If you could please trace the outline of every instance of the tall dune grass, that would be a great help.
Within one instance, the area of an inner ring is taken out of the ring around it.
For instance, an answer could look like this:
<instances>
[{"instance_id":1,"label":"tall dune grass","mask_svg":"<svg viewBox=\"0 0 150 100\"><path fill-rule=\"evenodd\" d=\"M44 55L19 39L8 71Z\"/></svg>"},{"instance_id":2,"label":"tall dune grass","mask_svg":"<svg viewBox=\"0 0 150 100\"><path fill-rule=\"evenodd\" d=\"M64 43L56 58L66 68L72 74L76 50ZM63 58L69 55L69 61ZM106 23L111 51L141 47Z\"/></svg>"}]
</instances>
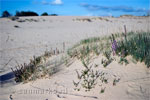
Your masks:
<instances>
[{"instance_id":1,"label":"tall dune grass","mask_svg":"<svg viewBox=\"0 0 150 100\"><path fill-rule=\"evenodd\" d=\"M112 58L110 57L115 54L111 54L114 53L114 51L116 56L120 57L121 61L125 62L127 65L128 61L127 62L126 57L131 55L132 56L134 60L142 62L144 62L147 67L150 67L150 32L139 32L133 33L135 32L130 32L126 34L122 33L123 34L114 34L110 36L100 37L95 37L82 40L76 45L72 48L68 50L68 55L71 57L76 57L80 59L85 58L92 53L96 55L98 55L103 54L109 61L107 62L111 62L108 58ZM116 46L114 49L114 41ZM104 64L107 65L109 64ZM108 56L109 53L109 57Z\"/></svg>"}]
</instances>

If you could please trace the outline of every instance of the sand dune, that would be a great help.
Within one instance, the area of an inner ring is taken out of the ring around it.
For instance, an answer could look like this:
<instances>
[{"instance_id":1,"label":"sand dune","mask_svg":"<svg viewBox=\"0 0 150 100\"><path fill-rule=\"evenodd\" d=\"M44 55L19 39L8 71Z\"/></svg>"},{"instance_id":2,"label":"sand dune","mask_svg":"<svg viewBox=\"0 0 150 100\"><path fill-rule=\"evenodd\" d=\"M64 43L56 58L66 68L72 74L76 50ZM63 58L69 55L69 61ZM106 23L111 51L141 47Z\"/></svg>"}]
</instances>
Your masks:
<instances>
[{"instance_id":1,"label":"sand dune","mask_svg":"<svg viewBox=\"0 0 150 100\"><path fill-rule=\"evenodd\" d=\"M120 33L124 32L124 26L126 24L127 32L134 31L132 32L140 31L149 32L150 17L123 17L119 18L99 17L88 17L66 16L47 16L43 17L39 16L40 17L22 17L15 21L7 18L1 18L0 21L0 76L11 71L10 68L14 68L18 64L28 63L32 59L34 55L37 56L43 54L47 50L55 50L56 48L62 51L63 49L63 43L65 43L66 50L81 40L86 38L93 37L98 37L115 33ZM93 58L92 64L98 64L100 69L101 70L108 73L108 77L110 81L103 87L106 87L105 93L99 94L100 88L97 87L89 92L85 92L84 90L78 91L74 91L73 79L74 80L78 79L77 78L75 70L81 70L83 65L79 60L75 59L73 63L68 67L62 65L62 70L55 74L50 77L46 77L32 82L17 84L13 81L8 82L6 85L1 86L0 97L1 100L9 100L11 94L14 100L55 100L59 99L64 100L75 100L79 99L86 100L149 100L150 90L149 86L150 84L150 72L148 68L142 63L136 63L138 64L131 63L126 66L122 66L115 62L111 63L108 68L102 68L100 62L101 56L97 56L99 57ZM116 86L112 86L114 75L121 79ZM41 93L32 93L38 91Z\"/></svg>"},{"instance_id":2,"label":"sand dune","mask_svg":"<svg viewBox=\"0 0 150 100\"><path fill-rule=\"evenodd\" d=\"M82 39L90 37L106 35L114 33L117 33L124 32L124 25L126 25L127 29L128 32L133 31L149 31L149 18L147 17L119 18L109 18L85 17L59 16L55 17L44 17L38 16L40 17L23 17L19 19L24 20L26 21L24 22L12 21L10 19L2 18L0 20L0 29L1 43L0 54L1 56L0 61L1 59L0 66L0 71L3 72L9 70L11 66L12 67L18 63L20 64L25 62L29 62L29 58L30 59L35 55L39 55L45 51L46 50L55 49L56 47L60 49L62 49L62 45L64 41L66 44L66 48L70 47L71 46ZM85 18L87 19L91 19L91 22L85 21L87 20L84 21ZM37 22L33 21L30 20L37 20ZM20 27L16 28L15 25Z\"/></svg>"}]
</instances>

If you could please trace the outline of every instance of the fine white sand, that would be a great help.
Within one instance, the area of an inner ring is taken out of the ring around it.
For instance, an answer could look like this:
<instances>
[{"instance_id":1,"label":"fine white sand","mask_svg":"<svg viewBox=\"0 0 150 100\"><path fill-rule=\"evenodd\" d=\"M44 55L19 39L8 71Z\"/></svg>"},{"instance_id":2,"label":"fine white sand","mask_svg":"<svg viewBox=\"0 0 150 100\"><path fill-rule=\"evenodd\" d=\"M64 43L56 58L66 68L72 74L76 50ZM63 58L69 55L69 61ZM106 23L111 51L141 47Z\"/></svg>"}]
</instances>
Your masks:
<instances>
[{"instance_id":1,"label":"fine white sand","mask_svg":"<svg viewBox=\"0 0 150 100\"><path fill-rule=\"evenodd\" d=\"M9 72L11 67L14 68L16 64L28 63L30 59L32 59L33 55L37 56L43 54L45 50L57 49L63 50L63 42L66 46L66 49L70 47L74 44L85 38L97 36L108 35L114 33L119 33L124 32L124 26L126 24L127 32L134 31L132 32L141 31L149 31L150 17L133 17L111 18L105 17L101 18L95 17L87 17L65 16L47 16L43 17L39 16L40 17L25 17L19 18L19 20L32 19L36 20L38 22L26 20L25 22L10 21L10 19L2 18L0 20L0 75ZM76 60L68 67L63 66L64 68L59 72L48 78L39 79L35 81L24 84L12 85L14 83L10 83L11 85L1 87L0 94L0 100L7 100L12 93L13 100L54 100L58 99L65 100L75 100L79 99L84 100L142 100L149 100L150 90L150 72L148 68L142 63L133 64L132 62L126 66L122 66L115 62L111 63L107 68L103 68L100 63L101 56L95 58L92 62L94 64L98 64L99 69L105 71L109 74L109 78L110 82L104 86L107 88L103 94L99 93L100 89L98 86L94 89L89 92L85 92L84 90L79 91L74 91L73 80L77 80L75 69L81 70L83 67L80 61ZM116 86L112 86L113 77L115 75L121 79ZM86 18L90 19L92 21L82 20ZM40 93L32 93L38 90L40 90ZM43 94L41 89L45 90ZM20 27L14 27L15 25Z\"/></svg>"},{"instance_id":2,"label":"fine white sand","mask_svg":"<svg viewBox=\"0 0 150 100\"><path fill-rule=\"evenodd\" d=\"M7 87L8 86L4 86L1 90L1 94L0 99L3 100L7 99L11 93L14 100L47 100L45 99L52 100L79 100L77 99L86 100L149 100L150 92L150 86L149 88L150 82L150 70L142 63L133 64L131 61L127 66L123 65L120 65L116 62L111 63L107 68L105 68L100 64L101 58L101 56L94 58L94 59L91 64L96 64L100 65L98 67L99 71L102 71L107 73L108 80L108 84L103 84L102 88L106 88L104 93L100 93L101 88L99 84L93 89L89 92L85 92L84 89L79 90L81 91L76 91L74 90L75 86L73 84L73 80L76 81L78 80L77 77L75 70L80 70L84 68L80 60L74 60L74 62L71 66L67 67L64 67L64 69L50 77L51 78L47 77L31 82ZM113 79L116 78L120 78L120 79L119 83L118 81L114 87L113 85Z\"/></svg>"}]
</instances>

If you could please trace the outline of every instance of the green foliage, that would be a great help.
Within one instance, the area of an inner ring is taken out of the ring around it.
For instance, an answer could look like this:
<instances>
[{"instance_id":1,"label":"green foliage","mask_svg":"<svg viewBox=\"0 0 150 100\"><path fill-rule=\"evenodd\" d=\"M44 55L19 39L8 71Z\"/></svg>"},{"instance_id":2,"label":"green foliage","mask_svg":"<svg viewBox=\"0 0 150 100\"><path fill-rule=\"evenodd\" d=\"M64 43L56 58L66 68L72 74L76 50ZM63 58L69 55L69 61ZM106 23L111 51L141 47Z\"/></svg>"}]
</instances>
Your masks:
<instances>
[{"instance_id":1,"label":"green foliage","mask_svg":"<svg viewBox=\"0 0 150 100\"><path fill-rule=\"evenodd\" d=\"M81 41L80 43L82 44L86 44L94 42L100 41L100 38L98 37L93 37L91 38L90 38L82 40Z\"/></svg>"},{"instance_id":2,"label":"green foliage","mask_svg":"<svg viewBox=\"0 0 150 100\"><path fill-rule=\"evenodd\" d=\"M129 55L130 55L137 61L144 62L149 69L150 65L150 61L149 63L150 59L150 34L148 31L147 33L145 32L141 33L137 33L133 34L125 40L120 41L118 42L119 48L117 50L117 54L123 56L121 57L125 57ZM124 58L122 58L121 61L125 61L126 62Z\"/></svg>"},{"instance_id":3,"label":"green foliage","mask_svg":"<svg viewBox=\"0 0 150 100\"><path fill-rule=\"evenodd\" d=\"M101 89L100 93L104 93L105 89L106 88L101 88Z\"/></svg>"},{"instance_id":4,"label":"green foliage","mask_svg":"<svg viewBox=\"0 0 150 100\"><path fill-rule=\"evenodd\" d=\"M125 62L125 65L129 64L128 60L126 58L122 57L120 57L120 61L119 62L120 64L124 64Z\"/></svg>"},{"instance_id":5,"label":"green foliage","mask_svg":"<svg viewBox=\"0 0 150 100\"><path fill-rule=\"evenodd\" d=\"M100 50L98 45L93 45L93 47L92 48L94 53L98 56L100 54Z\"/></svg>"},{"instance_id":6,"label":"green foliage","mask_svg":"<svg viewBox=\"0 0 150 100\"><path fill-rule=\"evenodd\" d=\"M35 58L36 65L40 63L42 58L41 57L41 56Z\"/></svg>"},{"instance_id":7,"label":"green foliage","mask_svg":"<svg viewBox=\"0 0 150 100\"><path fill-rule=\"evenodd\" d=\"M3 17L10 17L12 15L7 11L3 11L2 16Z\"/></svg>"},{"instance_id":8,"label":"green foliage","mask_svg":"<svg viewBox=\"0 0 150 100\"><path fill-rule=\"evenodd\" d=\"M94 37L92 38L91 38L83 40L79 43L73 46L72 48L68 49L67 53L71 58L73 57L77 57L79 59L85 58L89 56L91 53L96 55L97 56L101 54L99 53L102 53L105 49L108 50L110 49L110 46L111 44L108 39L110 38L107 37L98 38L100 37Z\"/></svg>"},{"instance_id":9,"label":"green foliage","mask_svg":"<svg viewBox=\"0 0 150 100\"><path fill-rule=\"evenodd\" d=\"M90 53L94 53L97 55L99 55L102 51L105 58L102 59L101 62L104 67L108 66L112 61L116 60L115 57L117 56L120 58L118 62L118 63L127 65L129 62L127 58L127 56L132 56L132 61L136 64L138 61L143 62L144 62L149 69L150 65L150 33L148 32L144 32L138 33L130 32L125 35L126 34L116 34L112 35L112 37L95 38L91 38L83 40L77 45L72 49L70 50L69 54L70 56L72 51L73 55L79 55L81 59L79 60L81 60L84 67L84 70L80 71L81 72L76 71L79 81L77 83L73 81L73 82L75 86L78 91L82 88L81 87L85 89L86 91L90 91L93 87L94 88L98 81L97 79L100 79L101 84L102 82L101 87L103 83L106 84L108 83L108 80L105 75L108 73L101 72L98 70L95 69L98 68L96 64L95 67L89 66L90 64L89 65L90 56L89 58ZM113 54L112 46L111 46L114 40L116 41L116 48L114 51L115 53ZM120 78L117 79L116 76L113 82L114 87L120 80ZM104 93L105 89L106 88L101 88L100 93ZM80 89L76 87L80 87L79 86L81 85ZM115 55L115 56L112 55L116 54Z\"/></svg>"},{"instance_id":10,"label":"green foliage","mask_svg":"<svg viewBox=\"0 0 150 100\"><path fill-rule=\"evenodd\" d=\"M83 65L85 68L85 69L81 71L81 76L77 70L76 69L77 76L79 80L80 81L76 83L73 81L75 86L78 87L79 83L80 83L83 88L86 90L84 91L90 91L93 87L94 89L95 84L96 86L96 81L99 76L99 72L98 71L94 71L92 68L92 66L88 66L88 63L87 65L88 62L85 62L83 59L82 61Z\"/></svg>"},{"instance_id":11,"label":"green foliage","mask_svg":"<svg viewBox=\"0 0 150 100\"><path fill-rule=\"evenodd\" d=\"M52 56L50 54L50 52L46 51L43 55L36 57L34 55L33 59L31 59L29 64L23 64L16 66L16 68L15 72L12 68L13 73L14 71L15 77L15 81L18 82L24 82L32 80L36 80L34 79L45 76L48 72L49 70L43 65L42 64L43 59L45 62L46 58L44 57L48 57Z\"/></svg>"},{"instance_id":12,"label":"green foliage","mask_svg":"<svg viewBox=\"0 0 150 100\"><path fill-rule=\"evenodd\" d=\"M105 51L103 54L106 59L102 59L101 61L101 65L102 63L104 67L108 66L113 60L111 56L111 51Z\"/></svg>"},{"instance_id":13,"label":"green foliage","mask_svg":"<svg viewBox=\"0 0 150 100\"><path fill-rule=\"evenodd\" d=\"M93 88L94 88L97 83L98 79L100 79L101 83L105 83L106 84L108 83L108 79L106 79L105 75L106 73L101 71L101 72L98 70L94 70L93 65L89 65L89 60L85 61L86 60L82 60L82 65L83 63L84 69L80 72L79 72L76 70L78 80L80 81L76 82L73 81L74 86L76 87L75 90L81 90L77 87L79 87L79 85L82 85L80 86L86 90L84 91L89 91Z\"/></svg>"},{"instance_id":14,"label":"green foliage","mask_svg":"<svg viewBox=\"0 0 150 100\"><path fill-rule=\"evenodd\" d=\"M48 14L49 13L45 12L40 15L42 16L48 16Z\"/></svg>"},{"instance_id":15,"label":"green foliage","mask_svg":"<svg viewBox=\"0 0 150 100\"><path fill-rule=\"evenodd\" d=\"M86 58L89 54L91 50L88 44L87 46L83 46L82 50L81 48L80 50L80 54L81 54L80 58L83 59L81 58Z\"/></svg>"},{"instance_id":16,"label":"green foliage","mask_svg":"<svg viewBox=\"0 0 150 100\"><path fill-rule=\"evenodd\" d=\"M120 80L120 78L116 79L116 77L113 81L113 86L115 86Z\"/></svg>"}]
</instances>

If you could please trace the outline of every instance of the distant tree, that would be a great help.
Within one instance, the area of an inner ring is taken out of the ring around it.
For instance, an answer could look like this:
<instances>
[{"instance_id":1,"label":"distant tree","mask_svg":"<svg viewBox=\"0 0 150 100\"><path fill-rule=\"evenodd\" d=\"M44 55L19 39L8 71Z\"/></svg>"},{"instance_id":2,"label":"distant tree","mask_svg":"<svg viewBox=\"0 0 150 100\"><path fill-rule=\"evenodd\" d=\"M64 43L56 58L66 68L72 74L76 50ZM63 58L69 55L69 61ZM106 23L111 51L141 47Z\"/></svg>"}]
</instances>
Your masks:
<instances>
[{"instance_id":1,"label":"distant tree","mask_svg":"<svg viewBox=\"0 0 150 100\"><path fill-rule=\"evenodd\" d=\"M48 14L49 13L45 12L40 15L42 16L48 16Z\"/></svg>"},{"instance_id":2,"label":"distant tree","mask_svg":"<svg viewBox=\"0 0 150 100\"><path fill-rule=\"evenodd\" d=\"M15 16L20 16L20 12L18 11L17 10Z\"/></svg>"},{"instance_id":3,"label":"distant tree","mask_svg":"<svg viewBox=\"0 0 150 100\"><path fill-rule=\"evenodd\" d=\"M58 16L58 14L50 14L50 16Z\"/></svg>"},{"instance_id":4,"label":"distant tree","mask_svg":"<svg viewBox=\"0 0 150 100\"><path fill-rule=\"evenodd\" d=\"M147 16L150 16L150 10L147 11Z\"/></svg>"},{"instance_id":5,"label":"distant tree","mask_svg":"<svg viewBox=\"0 0 150 100\"><path fill-rule=\"evenodd\" d=\"M35 12L31 11L20 11L22 12L16 11L16 15L14 16L37 16L39 15Z\"/></svg>"},{"instance_id":6,"label":"distant tree","mask_svg":"<svg viewBox=\"0 0 150 100\"><path fill-rule=\"evenodd\" d=\"M11 16L9 12L8 11L4 11L2 14L2 17L7 17Z\"/></svg>"}]
</instances>

